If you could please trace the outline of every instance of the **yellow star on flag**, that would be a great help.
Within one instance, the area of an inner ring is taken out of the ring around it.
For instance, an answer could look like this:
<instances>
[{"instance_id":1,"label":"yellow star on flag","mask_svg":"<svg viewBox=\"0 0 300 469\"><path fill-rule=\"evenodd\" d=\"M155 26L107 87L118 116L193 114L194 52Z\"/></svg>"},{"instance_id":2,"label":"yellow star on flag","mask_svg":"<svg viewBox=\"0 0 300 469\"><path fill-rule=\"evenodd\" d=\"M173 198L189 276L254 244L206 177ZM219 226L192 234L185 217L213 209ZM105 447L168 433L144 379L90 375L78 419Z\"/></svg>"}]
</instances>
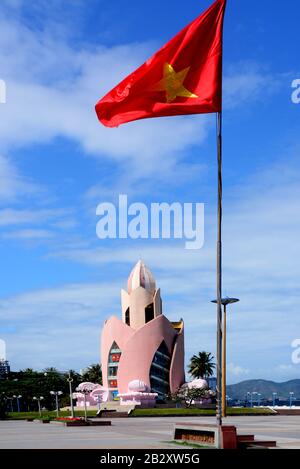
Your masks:
<instances>
[{"instance_id":1,"label":"yellow star on flag","mask_svg":"<svg viewBox=\"0 0 300 469\"><path fill-rule=\"evenodd\" d=\"M166 91L166 99L168 103L174 101L177 97L198 98L197 95L189 91L183 84L186 77L191 67L186 68L177 73L172 66L167 62L164 66L163 76L162 80L155 85L154 90L157 91Z\"/></svg>"}]
</instances>

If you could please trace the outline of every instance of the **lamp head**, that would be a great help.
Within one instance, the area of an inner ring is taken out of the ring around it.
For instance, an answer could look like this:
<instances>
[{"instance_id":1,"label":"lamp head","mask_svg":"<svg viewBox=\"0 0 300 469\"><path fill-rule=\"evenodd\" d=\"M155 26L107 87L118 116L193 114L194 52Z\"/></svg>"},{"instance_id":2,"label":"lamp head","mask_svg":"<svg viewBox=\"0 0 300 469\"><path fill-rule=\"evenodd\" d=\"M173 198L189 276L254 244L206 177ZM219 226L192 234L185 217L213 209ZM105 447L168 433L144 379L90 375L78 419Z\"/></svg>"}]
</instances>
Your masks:
<instances>
[{"instance_id":1,"label":"lamp head","mask_svg":"<svg viewBox=\"0 0 300 469\"><path fill-rule=\"evenodd\" d=\"M240 300L236 298L225 297L221 299L221 303L223 306L227 306L228 304L232 304L240 301ZM217 299L210 301L213 303L218 303L218 300Z\"/></svg>"}]
</instances>

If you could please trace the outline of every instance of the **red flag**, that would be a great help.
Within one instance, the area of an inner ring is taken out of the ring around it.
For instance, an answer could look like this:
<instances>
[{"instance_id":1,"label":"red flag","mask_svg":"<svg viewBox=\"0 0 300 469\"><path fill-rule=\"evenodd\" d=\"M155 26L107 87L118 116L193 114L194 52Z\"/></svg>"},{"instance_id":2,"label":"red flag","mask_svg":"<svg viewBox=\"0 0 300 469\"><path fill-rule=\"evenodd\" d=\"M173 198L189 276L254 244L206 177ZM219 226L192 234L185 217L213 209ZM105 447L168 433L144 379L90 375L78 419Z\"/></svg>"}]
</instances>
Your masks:
<instances>
[{"instance_id":1,"label":"red flag","mask_svg":"<svg viewBox=\"0 0 300 469\"><path fill-rule=\"evenodd\" d=\"M96 112L99 119L105 126L114 127L124 123L140 119L175 115L209 113L220 112L222 107L222 42L223 22L226 4L226 0L216 0L212 6L180 32L147 61L101 99L96 105Z\"/></svg>"}]
</instances>

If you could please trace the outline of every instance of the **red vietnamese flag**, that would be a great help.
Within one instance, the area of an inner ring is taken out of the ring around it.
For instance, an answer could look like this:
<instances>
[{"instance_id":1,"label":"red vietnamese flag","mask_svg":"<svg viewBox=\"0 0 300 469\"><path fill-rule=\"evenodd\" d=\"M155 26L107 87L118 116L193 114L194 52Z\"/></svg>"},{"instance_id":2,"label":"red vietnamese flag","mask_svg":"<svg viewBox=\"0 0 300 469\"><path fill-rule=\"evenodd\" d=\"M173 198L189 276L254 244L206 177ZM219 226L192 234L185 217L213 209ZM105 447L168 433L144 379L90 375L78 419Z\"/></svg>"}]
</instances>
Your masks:
<instances>
[{"instance_id":1,"label":"red vietnamese flag","mask_svg":"<svg viewBox=\"0 0 300 469\"><path fill-rule=\"evenodd\" d=\"M96 105L96 112L100 121L107 127L115 127L121 124L139 119L166 116L220 112L222 107L222 42L223 22L226 4L226 0L216 0L212 6L180 32L147 61L100 100Z\"/></svg>"}]
</instances>

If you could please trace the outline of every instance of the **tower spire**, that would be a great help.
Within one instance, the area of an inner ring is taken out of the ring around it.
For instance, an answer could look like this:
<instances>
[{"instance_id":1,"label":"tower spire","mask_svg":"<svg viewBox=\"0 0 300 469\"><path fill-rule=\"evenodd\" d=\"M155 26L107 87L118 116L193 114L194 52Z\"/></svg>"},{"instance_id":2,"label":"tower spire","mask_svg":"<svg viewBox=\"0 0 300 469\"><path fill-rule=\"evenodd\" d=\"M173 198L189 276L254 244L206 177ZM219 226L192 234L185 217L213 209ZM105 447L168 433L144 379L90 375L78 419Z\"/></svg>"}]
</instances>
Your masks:
<instances>
[{"instance_id":1,"label":"tower spire","mask_svg":"<svg viewBox=\"0 0 300 469\"><path fill-rule=\"evenodd\" d=\"M128 293L131 294L135 289L139 287L143 287L147 291L152 294L154 294L156 290L156 284L155 279L149 268L145 265L141 258L136 264L132 270L129 276L128 281Z\"/></svg>"}]
</instances>

